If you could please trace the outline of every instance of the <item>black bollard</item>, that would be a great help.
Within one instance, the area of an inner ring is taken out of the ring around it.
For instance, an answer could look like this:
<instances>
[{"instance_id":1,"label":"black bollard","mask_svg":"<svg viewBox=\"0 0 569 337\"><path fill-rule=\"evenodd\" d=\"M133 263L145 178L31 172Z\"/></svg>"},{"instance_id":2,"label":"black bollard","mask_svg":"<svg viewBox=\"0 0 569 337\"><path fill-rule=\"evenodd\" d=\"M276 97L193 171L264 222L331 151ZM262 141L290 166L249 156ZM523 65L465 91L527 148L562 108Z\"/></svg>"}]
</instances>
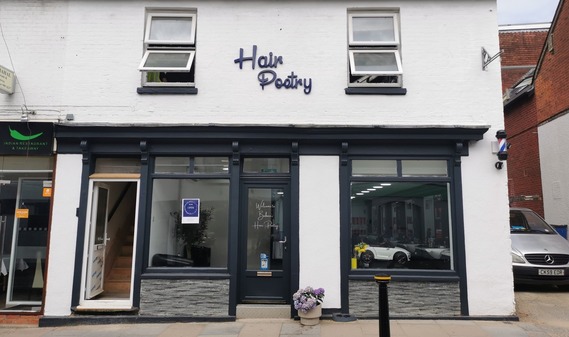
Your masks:
<instances>
[{"instance_id":1,"label":"black bollard","mask_svg":"<svg viewBox=\"0 0 569 337\"><path fill-rule=\"evenodd\" d=\"M376 282L379 286L379 337L390 337L389 307L388 304L388 297L387 284L391 281L391 276L382 274L380 275L375 275L374 278Z\"/></svg>"}]
</instances>

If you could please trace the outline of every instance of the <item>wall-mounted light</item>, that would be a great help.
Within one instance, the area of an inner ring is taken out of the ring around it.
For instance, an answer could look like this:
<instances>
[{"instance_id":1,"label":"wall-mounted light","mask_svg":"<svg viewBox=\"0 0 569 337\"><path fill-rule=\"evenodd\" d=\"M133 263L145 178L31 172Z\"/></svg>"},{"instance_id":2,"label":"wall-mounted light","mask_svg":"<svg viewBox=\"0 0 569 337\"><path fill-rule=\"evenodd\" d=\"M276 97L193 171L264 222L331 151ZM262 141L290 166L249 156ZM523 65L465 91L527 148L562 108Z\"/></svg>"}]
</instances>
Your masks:
<instances>
[{"instance_id":1,"label":"wall-mounted light","mask_svg":"<svg viewBox=\"0 0 569 337\"><path fill-rule=\"evenodd\" d=\"M502 169L503 165L503 161L507 160L508 156L508 150L511 145L507 141L507 135L505 130L498 130L496 133L497 142L493 142L493 153L497 154L498 160L500 160L494 164L497 169Z\"/></svg>"}]
</instances>

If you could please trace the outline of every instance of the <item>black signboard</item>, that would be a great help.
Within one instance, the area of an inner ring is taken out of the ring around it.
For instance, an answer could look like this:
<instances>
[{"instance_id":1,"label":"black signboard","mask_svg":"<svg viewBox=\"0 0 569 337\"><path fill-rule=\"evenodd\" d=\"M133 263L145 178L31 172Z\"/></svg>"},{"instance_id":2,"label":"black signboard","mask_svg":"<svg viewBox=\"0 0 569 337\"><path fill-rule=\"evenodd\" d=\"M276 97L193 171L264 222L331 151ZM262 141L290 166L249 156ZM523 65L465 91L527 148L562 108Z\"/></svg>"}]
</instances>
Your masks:
<instances>
[{"instance_id":1,"label":"black signboard","mask_svg":"<svg viewBox=\"0 0 569 337\"><path fill-rule=\"evenodd\" d=\"M53 143L54 125L50 123L7 122L2 122L0 125L0 155L24 155L28 156L37 155L51 155L53 151Z\"/></svg>"}]
</instances>

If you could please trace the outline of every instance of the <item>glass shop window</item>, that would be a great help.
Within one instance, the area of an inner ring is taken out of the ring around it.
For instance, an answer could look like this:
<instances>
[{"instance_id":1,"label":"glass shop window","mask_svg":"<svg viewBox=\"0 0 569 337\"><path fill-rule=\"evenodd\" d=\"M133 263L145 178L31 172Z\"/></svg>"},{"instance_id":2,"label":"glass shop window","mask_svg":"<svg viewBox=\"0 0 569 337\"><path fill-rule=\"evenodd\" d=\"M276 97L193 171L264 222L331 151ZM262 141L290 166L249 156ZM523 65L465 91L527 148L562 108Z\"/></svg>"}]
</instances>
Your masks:
<instances>
[{"instance_id":1,"label":"glass shop window","mask_svg":"<svg viewBox=\"0 0 569 337\"><path fill-rule=\"evenodd\" d=\"M450 180L448 176L448 162L444 160L395 160L391 161L377 160L352 160L351 194L351 212L352 268L377 269L405 269L450 270L453 265L453 252L450 194ZM396 177L385 175L387 163L396 163Z\"/></svg>"},{"instance_id":2,"label":"glass shop window","mask_svg":"<svg viewBox=\"0 0 569 337\"><path fill-rule=\"evenodd\" d=\"M153 183L150 224L149 267L162 267L189 268L200 267L227 268L229 203L229 179L161 179L155 178Z\"/></svg>"}]
</instances>

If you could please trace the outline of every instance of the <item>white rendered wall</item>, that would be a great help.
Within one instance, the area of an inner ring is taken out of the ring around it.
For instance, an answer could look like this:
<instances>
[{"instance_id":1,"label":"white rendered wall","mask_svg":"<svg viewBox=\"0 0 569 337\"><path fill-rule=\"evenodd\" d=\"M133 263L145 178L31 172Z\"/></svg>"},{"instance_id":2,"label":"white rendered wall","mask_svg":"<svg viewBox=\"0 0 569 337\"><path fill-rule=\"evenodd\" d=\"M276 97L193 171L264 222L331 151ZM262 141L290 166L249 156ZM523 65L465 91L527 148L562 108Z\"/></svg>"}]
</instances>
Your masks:
<instances>
[{"instance_id":1,"label":"white rendered wall","mask_svg":"<svg viewBox=\"0 0 569 337\"><path fill-rule=\"evenodd\" d=\"M506 169L496 170L493 163L498 159L490 152L496 130L503 129L499 60L492 62L484 72L481 68L481 47L494 55L499 49L495 0L318 1L155 1L35 1L1 0L0 20L21 87L12 95L0 95L0 120L19 120L23 104L36 111L29 121L58 119L67 124L138 125L184 124L189 125L321 125L407 127L444 126L490 126L483 140L471 144L469 156L462 159L464 212L469 305L471 315L507 315L515 311L509 248L507 184ZM347 84L347 8L400 8L403 85L408 91L405 96L344 95ZM196 95L138 95L135 89L141 85L138 65L142 56L145 7L182 7L197 8ZM336 186L338 175L329 168L338 166L336 157L305 157L306 167L301 166L301 236L308 226L327 226L320 234L338 243L338 206ZM309 237L301 237L301 285L323 279L334 284L313 284L327 289L326 307L339 307L339 251L311 257L316 247L331 248L321 241L307 242ZM300 77L312 78L312 92L307 96L300 90L260 88L257 80L258 68L252 70L247 62L242 70L233 62L242 47L246 56L250 56L252 45L258 45L258 57L272 52L283 57L284 64L274 69L281 78L293 71ZM5 45L0 42L0 64L12 69ZM81 171L72 171L61 181L78 180ZM326 208L321 214L312 214L306 209L310 206ZM53 312L49 290L46 313ZM334 166L315 165L316 158ZM74 121L65 121L65 114L74 114Z\"/></svg>"},{"instance_id":2,"label":"white rendered wall","mask_svg":"<svg viewBox=\"0 0 569 337\"><path fill-rule=\"evenodd\" d=\"M30 120L62 117L72 113L76 119L70 123L133 124L209 124L334 125L406 125L488 125L488 115L501 113L495 99L500 94L495 89L500 77L499 61L492 62L487 71L481 71L481 46L493 54L499 51L495 1L448 0L430 1L247 1L183 1L80 1L60 2L3 0L0 15L5 36L29 108L38 112ZM347 84L347 7L400 8L404 87L409 90L405 96L344 95ZM148 7L197 7L196 85L199 91L198 95L137 95L136 90L140 85L140 74L137 68L143 53L144 10ZM242 70L232 61L238 57L240 47L250 56L253 44L258 45L258 56L272 52L283 57L284 63L275 70L281 78L293 71L300 77L310 77L313 82L312 92L307 96L301 91L260 87L257 80L258 68L252 70L249 61ZM16 94L0 96L0 108L13 106L11 117L19 118L24 101L22 93L18 87ZM11 67L4 45L0 45L0 64Z\"/></svg>"},{"instance_id":3,"label":"white rendered wall","mask_svg":"<svg viewBox=\"0 0 569 337\"><path fill-rule=\"evenodd\" d=\"M49 249L49 261L47 273L46 292L44 315L49 316L70 315L74 270L78 220L76 214L76 210L79 206L82 164L82 155L58 155L55 176L55 181Z\"/></svg>"},{"instance_id":4,"label":"white rendered wall","mask_svg":"<svg viewBox=\"0 0 569 337\"><path fill-rule=\"evenodd\" d=\"M515 311L509 223L509 203L507 193L507 163L500 171L493 167L498 158L491 150L490 142L496 140L495 136L497 129L491 129L484 135L484 140L470 144L469 157L462 157L462 169L465 243L468 291L469 314L474 316L479 315L514 315ZM495 124L499 123L496 117Z\"/></svg>"},{"instance_id":5,"label":"white rendered wall","mask_svg":"<svg viewBox=\"0 0 569 337\"><path fill-rule=\"evenodd\" d=\"M538 127L539 148L545 218L549 223L559 225L569 225L569 185L567 169L569 166L569 157L567 154L567 145L569 142L569 135L566 130L569 130L569 115L566 114Z\"/></svg>"},{"instance_id":6,"label":"white rendered wall","mask_svg":"<svg viewBox=\"0 0 569 337\"><path fill-rule=\"evenodd\" d=\"M302 289L307 286L325 289L324 308L341 308L340 271L340 214L339 209L340 205L339 198L339 156L300 156L299 164L300 172L299 225L299 252L300 256L299 285Z\"/></svg>"}]
</instances>

